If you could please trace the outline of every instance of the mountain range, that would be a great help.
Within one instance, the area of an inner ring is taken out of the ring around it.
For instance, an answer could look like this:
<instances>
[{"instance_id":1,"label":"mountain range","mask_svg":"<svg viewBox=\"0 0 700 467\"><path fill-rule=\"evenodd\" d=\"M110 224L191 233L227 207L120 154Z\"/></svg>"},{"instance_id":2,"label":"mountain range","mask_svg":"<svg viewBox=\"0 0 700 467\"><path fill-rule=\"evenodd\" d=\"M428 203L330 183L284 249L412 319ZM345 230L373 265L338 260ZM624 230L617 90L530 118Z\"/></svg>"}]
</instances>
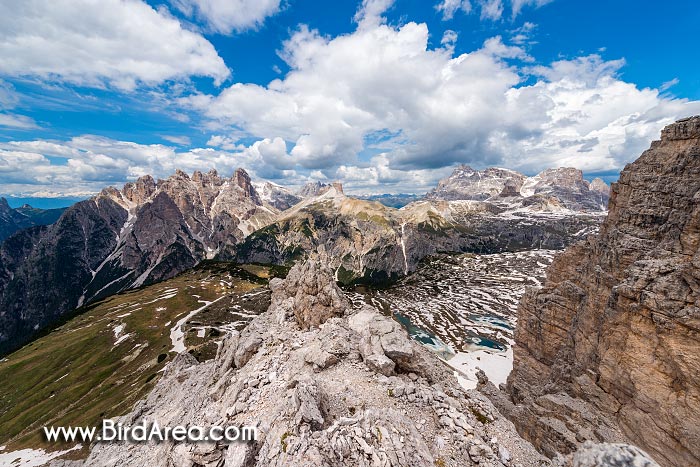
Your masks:
<instances>
[{"instance_id":1,"label":"mountain range","mask_svg":"<svg viewBox=\"0 0 700 467\"><path fill-rule=\"evenodd\" d=\"M162 181L146 175L119 188L107 187L96 196L67 208L55 223L47 226L36 226L16 232L0 245L0 355L20 346L37 333L51 326L67 313L115 293L167 279L207 259L278 264L289 264L321 249L341 283L393 280L414 270L420 260L434 252L499 252L539 247L559 249L595 230L601 219L600 212L607 199L604 189L593 189L574 168L548 171L530 179L516 172L496 168L478 172L462 166L423 199L398 209L344 195L341 183L311 183L296 192L268 182L254 184L244 169L238 169L230 178L220 176L216 171L187 173L179 171Z\"/></svg>"},{"instance_id":2,"label":"mountain range","mask_svg":"<svg viewBox=\"0 0 700 467\"><path fill-rule=\"evenodd\" d=\"M0 197L0 242L4 241L7 237L20 230L39 225L48 225L56 222L65 209L64 208L46 209L35 208L27 204L17 208L11 208L5 198Z\"/></svg>"}]
</instances>

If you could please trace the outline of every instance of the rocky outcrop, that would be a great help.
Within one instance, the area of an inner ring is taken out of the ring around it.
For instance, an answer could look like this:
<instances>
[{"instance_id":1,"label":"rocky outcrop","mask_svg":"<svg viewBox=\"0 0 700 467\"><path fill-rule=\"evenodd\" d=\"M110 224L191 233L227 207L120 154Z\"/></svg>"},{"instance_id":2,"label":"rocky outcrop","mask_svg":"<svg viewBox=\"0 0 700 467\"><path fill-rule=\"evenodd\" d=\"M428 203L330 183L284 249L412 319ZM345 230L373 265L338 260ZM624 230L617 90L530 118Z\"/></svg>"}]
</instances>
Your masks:
<instances>
[{"instance_id":1,"label":"rocky outcrop","mask_svg":"<svg viewBox=\"0 0 700 467\"><path fill-rule=\"evenodd\" d=\"M516 434L512 427L479 392L462 390L445 366L429 351L414 342L393 321L368 307L354 313L330 274L317 261L293 267L287 280L273 284L272 304L267 312L254 319L246 329L225 338L215 359L201 364L184 352L169 365L152 392L129 413L117 420L125 425L157 421L160 426L256 425L258 441L247 443L98 443L93 446L85 466L266 466L472 466L539 466L548 462ZM299 315L321 324L304 331L297 321ZM373 357L385 359L394 365L393 371L374 365ZM329 318L324 303L338 301L337 315ZM300 285L308 275L314 276L314 287ZM374 342L371 353L363 349L368 339ZM313 317L317 309L321 316Z\"/></svg>"},{"instance_id":2,"label":"rocky outcrop","mask_svg":"<svg viewBox=\"0 0 700 467\"><path fill-rule=\"evenodd\" d=\"M543 288L526 294L520 304L515 338L514 367L506 386L512 400L499 404L510 415L520 433L549 455L570 452L585 440L604 441L626 440L638 445L663 466L683 466L700 464L700 249L700 116L668 126L657 141L633 163L628 165L612 188L609 213L599 234L568 249L554 260Z\"/></svg>"},{"instance_id":3,"label":"rocky outcrop","mask_svg":"<svg viewBox=\"0 0 700 467\"><path fill-rule=\"evenodd\" d=\"M308 261L293 269L292 269L285 280L276 279L271 282L270 286L277 311L283 313L289 312L293 314L300 328L306 330L313 327L318 327L332 317L342 315L349 305L340 291L333 281L329 281L327 277L332 277L332 271L326 266L317 261Z\"/></svg>"},{"instance_id":4,"label":"rocky outcrop","mask_svg":"<svg viewBox=\"0 0 700 467\"><path fill-rule=\"evenodd\" d=\"M556 467L599 467L603 466L618 467L659 467L657 463L645 452L634 446L623 444L603 443L597 444L587 441L575 452L565 457L559 457L555 463Z\"/></svg>"},{"instance_id":5,"label":"rocky outcrop","mask_svg":"<svg viewBox=\"0 0 700 467\"><path fill-rule=\"evenodd\" d=\"M596 192L600 193L609 199L610 193L610 186L603 181L603 180L599 178L594 178L590 183L590 190Z\"/></svg>"}]
</instances>

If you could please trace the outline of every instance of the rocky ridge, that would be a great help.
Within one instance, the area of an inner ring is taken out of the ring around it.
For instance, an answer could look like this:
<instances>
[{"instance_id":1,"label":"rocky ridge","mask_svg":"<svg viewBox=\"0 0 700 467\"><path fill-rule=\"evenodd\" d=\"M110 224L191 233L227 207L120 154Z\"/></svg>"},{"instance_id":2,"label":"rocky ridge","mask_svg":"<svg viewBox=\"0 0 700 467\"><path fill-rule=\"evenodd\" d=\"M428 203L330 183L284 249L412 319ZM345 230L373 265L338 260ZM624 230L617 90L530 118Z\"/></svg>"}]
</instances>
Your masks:
<instances>
[{"instance_id":1,"label":"rocky ridge","mask_svg":"<svg viewBox=\"0 0 700 467\"><path fill-rule=\"evenodd\" d=\"M584 440L628 441L639 445L664 466L700 465L700 280L700 116L666 126L659 141L622 171L619 182L612 185L609 213L598 234L570 248L554 260L543 288L526 293L519 307L513 370L507 382L508 399L488 384L481 385L516 424L520 433L548 455L573 451Z\"/></svg>"},{"instance_id":2,"label":"rocky ridge","mask_svg":"<svg viewBox=\"0 0 700 467\"><path fill-rule=\"evenodd\" d=\"M292 208L282 213L274 222L251 235L240 243L223 249L219 258L247 262L285 264L305 258L308 253L324 248L329 264L336 272L336 278L343 283L358 282L378 282L394 280L415 270L420 260L436 252L458 252L491 253L539 248L560 249L594 231L602 218L599 214L576 212L562 208L550 209L551 206L533 206L525 210L500 207L491 202L464 200L449 201L439 200L424 200L411 203L398 210L371 201L361 200L344 195L340 186L330 186L320 195L307 198Z\"/></svg>"},{"instance_id":3,"label":"rocky ridge","mask_svg":"<svg viewBox=\"0 0 700 467\"><path fill-rule=\"evenodd\" d=\"M531 178L513 170L498 168L489 168L479 171L463 164L455 169L451 176L440 181L437 187L426 195L425 199L447 201L466 200L492 203L503 208L512 209L539 206L546 202L563 210L593 212L606 210L609 197L609 186L598 177L591 182L584 180L582 171L572 168L557 168L547 169Z\"/></svg>"},{"instance_id":4,"label":"rocky ridge","mask_svg":"<svg viewBox=\"0 0 700 467\"><path fill-rule=\"evenodd\" d=\"M258 430L258 442L224 445L211 443L95 444L85 466L130 465L175 466L299 466L303 465L402 466L538 465L547 461L515 433L514 429L479 392L460 389L452 375L431 352L410 340L400 325L369 307L353 311L333 279L332 271L314 260L294 267L285 280L271 280L272 303L268 311L253 320L248 327L225 338L215 360L198 364L189 354L181 353L168 367L151 394L119 421L131 425L143 420L164 426L185 425L256 425Z\"/></svg>"},{"instance_id":5,"label":"rocky ridge","mask_svg":"<svg viewBox=\"0 0 700 467\"><path fill-rule=\"evenodd\" d=\"M122 466L224 467L241 466L427 466L563 467L626 466L659 467L642 451L629 445L587 444L578 452L550 462L516 434L515 429L480 392L462 389L444 365L429 351L411 340L397 323L368 306L358 310L352 309L333 279L332 271L314 260L294 266L285 280L271 280L272 298L269 310L253 320L247 328L225 337L214 360L199 364L190 354L182 353L168 365L153 391L128 414L115 421L127 426L157 422L160 426L193 425L256 426L258 435L256 442L224 444L218 443L96 443L85 461L52 461L51 467Z\"/></svg>"},{"instance_id":6,"label":"rocky ridge","mask_svg":"<svg viewBox=\"0 0 700 467\"><path fill-rule=\"evenodd\" d=\"M0 197L0 243L8 237L20 230L35 226L52 224L59 218L64 209L59 208L55 209L42 209L34 208L26 204L18 208L11 208L5 198Z\"/></svg>"},{"instance_id":7,"label":"rocky ridge","mask_svg":"<svg viewBox=\"0 0 700 467\"><path fill-rule=\"evenodd\" d=\"M17 232L0 245L0 354L25 342L34 333L46 327L71 310L120 291L169 278L195 265L201 260L214 257L222 245L238 242L255 230L273 220L278 211L260 199L246 172L239 168L231 178L220 177L215 170L207 173L195 172L192 177L179 170L171 177L157 181L148 175L124 186L122 190L110 187L91 199L77 203L63 213L56 223L47 227L35 227Z\"/></svg>"}]
</instances>

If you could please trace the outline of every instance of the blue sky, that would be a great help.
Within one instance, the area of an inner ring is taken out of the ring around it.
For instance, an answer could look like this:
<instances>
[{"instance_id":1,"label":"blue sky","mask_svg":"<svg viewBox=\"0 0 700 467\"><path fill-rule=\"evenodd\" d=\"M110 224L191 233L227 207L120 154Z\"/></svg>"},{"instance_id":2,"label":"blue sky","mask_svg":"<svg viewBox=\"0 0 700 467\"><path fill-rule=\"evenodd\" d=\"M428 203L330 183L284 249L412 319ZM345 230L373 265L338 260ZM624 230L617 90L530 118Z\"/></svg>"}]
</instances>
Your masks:
<instances>
[{"instance_id":1,"label":"blue sky","mask_svg":"<svg viewBox=\"0 0 700 467\"><path fill-rule=\"evenodd\" d=\"M666 123L700 111L700 54L690 35L700 26L700 10L691 0L680 0L661 8L657 2L545 0L376 0L325 2L308 0L174 0L168 1L70 0L17 2L0 0L0 194L21 197L54 198L87 196L106 185L118 185L147 173L164 178L178 168L188 171L216 168L226 175L241 165L255 176L293 187L312 179L344 181L351 193L425 192L461 162L477 167L504 166L532 174L552 166L576 166L590 178L599 175L612 182L625 164L635 159Z\"/></svg>"}]
</instances>

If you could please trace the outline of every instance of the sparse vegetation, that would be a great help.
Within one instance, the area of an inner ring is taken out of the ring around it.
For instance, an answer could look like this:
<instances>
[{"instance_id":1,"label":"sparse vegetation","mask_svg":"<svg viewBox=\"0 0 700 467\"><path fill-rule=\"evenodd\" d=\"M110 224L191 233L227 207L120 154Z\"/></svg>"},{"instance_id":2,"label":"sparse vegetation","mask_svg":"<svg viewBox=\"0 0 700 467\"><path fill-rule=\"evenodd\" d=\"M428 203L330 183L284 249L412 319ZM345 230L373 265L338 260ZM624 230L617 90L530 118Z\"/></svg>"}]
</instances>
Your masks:
<instances>
[{"instance_id":1,"label":"sparse vegetation","mask_svg":"<svg viewBox=\"0 0 700 467\"><path fill-rule=\"evenodd\" d=\"M288 447L287 438L290 436L292 436L292 433L288 432L286 432L282 435L281 439L282 451L286 453Z\"/></svg>"},{"instance_id":2,"label":"sparse vegetation","mask_svg":"<svg viewBox=\"0 0 700 467\"><path fill-rule=\"evenodd\" d=\"M483 424L487 424L491 421L482 413L477 409L473 407L469 408L479 422Z\"/></svg>"},{"instance_id":3,"label":"sparse vegetation","mask_svg":"<svg viewBox=\"0 0 700 467\"><path fill-rule=\"evenodd\" d=\"M185 313L201 307L201 300L212 301L226 293L234 297L264 285L268 281L228 263L207 263L162 283L113 296L95 304L50 332L0 361L0 445L7 445L9 449L36 448L57 449L63 446L45 444L39 428L46 425L93 425L103 418L124 414L153 387L168 361L171 346L170 330ZM196 330L185 329L185 342L199 359L208 356L207 343L216 344L210 339L221 335L217 332L210 332L198 339ZM232 315L221 300L221 311L206 309L196 317L198 322L210 325ZM227 272L232 276L227 284L219 279ZM248 307L256 305L246 301Z\"/></svg>"}]
</instances>

